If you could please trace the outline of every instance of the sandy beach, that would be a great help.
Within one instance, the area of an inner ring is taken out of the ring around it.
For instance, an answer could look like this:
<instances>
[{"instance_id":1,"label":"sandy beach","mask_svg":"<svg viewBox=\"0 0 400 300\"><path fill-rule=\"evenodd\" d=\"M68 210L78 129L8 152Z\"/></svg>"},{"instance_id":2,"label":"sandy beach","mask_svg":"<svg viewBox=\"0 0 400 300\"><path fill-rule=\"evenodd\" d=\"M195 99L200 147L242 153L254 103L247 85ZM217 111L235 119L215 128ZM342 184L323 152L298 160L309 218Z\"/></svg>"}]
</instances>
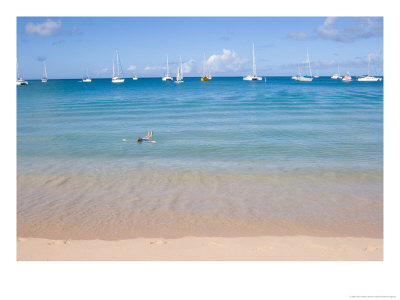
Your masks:
<instances>
[{"instance_id":1,"label":"sandy beach","mask_svg":"<svg viewBox=\"0 0 400 300\"><path fill-rule=\"evenodd\" d=\"M142 238L112 241L100 240L54 240L35 238L17 238L17 261L23 261L193 261L228 261L233 260L256 261L383 261L383 239L344 237L285 236L263 236L261 237L187 237L176 239L160 239Z\"/></svg>"}]
</instances>

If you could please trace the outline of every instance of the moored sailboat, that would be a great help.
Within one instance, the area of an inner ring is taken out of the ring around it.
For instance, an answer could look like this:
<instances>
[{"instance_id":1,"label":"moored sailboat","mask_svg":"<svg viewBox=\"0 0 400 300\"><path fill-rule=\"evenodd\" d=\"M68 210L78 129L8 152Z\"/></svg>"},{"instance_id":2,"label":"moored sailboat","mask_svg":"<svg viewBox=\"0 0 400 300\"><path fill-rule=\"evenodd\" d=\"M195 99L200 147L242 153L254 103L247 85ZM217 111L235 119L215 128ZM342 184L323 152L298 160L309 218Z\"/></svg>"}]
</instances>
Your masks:
<instances>
[{"instance_id":1,"label":"moored sailboat","mask_svg":"<svg viewBox=\"0 0 400 300\"><path fill-rule=\"evenodd\" d=\"M41 80L41 82L46 83L48 81L47 74L46 62L44 61L43 60L43 65L44 67L43 72L43 76Z\"/></svg>"},{"instance_id":2,"label":"moored sailboat","mask_svg":"<svg viewBox=\"0 0 400 300\"><path fill-rule=\"evenodd\" d=\"M379 77L370 76L370 55L368 55L368 75L364 75L357 78L357 81L380 81L383 79Z\"/></svg>"},{"instance_id":3,"label":"moored sailboat","mask_svg":"<svg viewBox=\"0 0 400 300\"><path fill-rule=\"evenodd\" d=\"M313 79L311 71L310 59L309 58L308 47L307 50L307 59L306 63L308 64L309 74L309 76L305 76L301 75L297 76L297 79L295 80L300 81L309 82L313 80Z\"/></svg>"},{"instance_id":4,"label":"moored sailboat","mask_svg":"<svg viewBox=\"0 0 400 300\"><path fill-rule=\"evenodd\" d=\"M22 77L19 67L18 62L17 63L17 76L16 85L28 85L28 81L25 81Z\"/></svg>"},{"instance_id":5,"label":"moored sailboat","mask_svg":"<svg viewBox=\"0 0 400 300\"><path fill-rule=\"evenodd\" d=\"M296 80L297 80L300 75L301 77L300 71L299 64L297 64L298 70L297 75L291 77L291 79Z\"/></svg>"},{"instance_id":6,"label":"moored sailboat","mask_svg":"<svg viewBox=\"0 0 400 300\"><path fill-rule=\"evenodd\" d=\"M183 76L182 63L181 56L180 58L180 69L178 66L177 70L177 74L175 83L183 83Z\"/></svg>"},{"instance_id":7,"label":"moored sailboat","mask_svg":"<svg viewBox=\"0 0 400 300\"><path fill-rule=\"evenodd\" d=\"M117 73L115 73L115 67L114 56L113 59L113 72L112 83L123 83L125 79L120 77L122 73L122 67L120 65L118 51L116 51L116 59L117 69Z\"/></svg>"},{"instance_id":8,"label":"moored sailboat","mask_svg":"<svg viewBox=\"0 0 400 300\"><path fill-rule=\"evenodd\" d=\"M166 69L166 74L162 77L162 81L171 81L174 79L170 76L169 75L169 67L168 60L168 56L167 54Z\"/></svg>"},{"instance_id":9,"label":"moored sailboat","mask_svg":"<svg viewBox=\"0 0 400 300\"><path fill-rule=\"evenodd\" d=\"M342 81L347 82L348 82L352 81L352 77L351 77L349 72L347 72L347 74L343 77Z\"/></svg>"},{"instance_id":10,"label":"moored sailboat","mask_svg":"<svg viewBox=\"0 0 400 300\"><path fill-rule=\"evenodd\" d=\"M262 78L257 76L256 73L255 55L254 52L254 42L253 45L253 57L252 74L250 75L245 76L247 77L243 77L243 80L250 81L258 81L262 80Z\"/></svg>"},{"instance_id":11,"label":"moored sailboat","mask_svg":"<svg viewBox=\"0 0 400 300\"><path fill-rule=\"evenodd\" d=\"M342 76L340 76L339 65L338 63L338 72L332 76L331 75L331 79L342 79Z\"/></svg>"},{"instance_id":12,"label":"moored sailboat","mask_svg":"<svg viewBox=\"0 0 400 300\"><path fill-rule=\"evenodd\" d=\"M205 59L205 55L203 52L203 74L201 78L201 81L207 81L211 80L211 76L207 75L206 72L206 68L208 71L208 65Z\"/></svg>"},{"instance_id":13,"label":"moored sailboat","mask_svg":"<svg viewBox=\"0 0 400 300\"><path fill-rule=\"evenodd\" d=\"M90 83L92 81L88 74L88 68L86 71L86 76L82 78L82 82L86 83Z\"/></svg>"}]
</instances>

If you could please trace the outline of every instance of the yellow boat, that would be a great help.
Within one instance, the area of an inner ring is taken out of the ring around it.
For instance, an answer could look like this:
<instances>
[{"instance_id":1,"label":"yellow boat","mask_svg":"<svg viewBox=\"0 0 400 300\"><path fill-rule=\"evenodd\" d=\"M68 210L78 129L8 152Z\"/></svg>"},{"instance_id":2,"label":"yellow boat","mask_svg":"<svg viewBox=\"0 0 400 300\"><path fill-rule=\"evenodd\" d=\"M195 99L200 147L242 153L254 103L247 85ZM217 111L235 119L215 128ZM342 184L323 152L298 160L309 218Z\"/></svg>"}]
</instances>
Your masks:
<instances>
[{"instance_id":1,"label":"yellow boat","mask_svg":"<svg viewBox=\"0 0 400 300\"><path fill-rule=\"evenodd\" d=\"M211 80L211 76L209 75L208 64L207 63L205 57L205 53L203 53L203 76L201 77L201 81L209 81ZM206 72L206 68L208 72ZM208 73L208 75L205 75L207 74Z\"/></svg>"}]
</instances>

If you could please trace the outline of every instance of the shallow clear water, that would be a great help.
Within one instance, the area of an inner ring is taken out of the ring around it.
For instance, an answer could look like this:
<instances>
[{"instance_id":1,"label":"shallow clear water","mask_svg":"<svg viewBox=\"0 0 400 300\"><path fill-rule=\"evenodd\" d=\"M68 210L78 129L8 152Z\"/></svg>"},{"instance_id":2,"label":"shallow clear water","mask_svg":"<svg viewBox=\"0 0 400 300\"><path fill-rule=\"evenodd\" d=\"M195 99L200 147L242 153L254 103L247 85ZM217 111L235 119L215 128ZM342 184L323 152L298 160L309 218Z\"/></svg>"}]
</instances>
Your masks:
<instances>
[{"instance_id":1,"label":"shallow clear water","mask_svg":"<svg viewBox=\"0 0 400 300\"><path fill-rule=\"evenodd\" d=\"M124 238L142 236L163 236L174 237L191 235L228 236L271 234L290 234L382 236L383 216L383 82L343 82L321 77L311 82L298 82L282 77L270 77L267 82L248 82L238 78L215 78L207 83L195 78L188 78L180 85L155 79L126 80L124 84L112 84L109 79L95 79L90 83L82 83L77 80L51 80L46 84L31 80L28 86L17 86L18 212L18 235L57 238ZM146 135L148 130L153 130L156 143L137 143L135 138Z\"/></svg>"}]
</instances>

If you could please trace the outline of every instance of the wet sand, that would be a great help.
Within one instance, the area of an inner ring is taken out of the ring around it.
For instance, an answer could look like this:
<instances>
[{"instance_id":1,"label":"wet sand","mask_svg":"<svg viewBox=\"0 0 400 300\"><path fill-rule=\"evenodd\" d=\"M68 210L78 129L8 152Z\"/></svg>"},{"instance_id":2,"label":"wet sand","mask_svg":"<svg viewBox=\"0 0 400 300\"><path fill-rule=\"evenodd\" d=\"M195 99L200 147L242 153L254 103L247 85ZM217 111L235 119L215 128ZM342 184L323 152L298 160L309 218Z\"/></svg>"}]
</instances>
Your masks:
<instances>
[{"instance_id":1,"label":"wet sand","mask_svg":"<svg viewBox=\"0 0 400 300\"><path fill-rule=\"evenodd\" d=\"M352 237L325 237L303 236L262 236L260 237L187 237L176 239L162 239L142 238L112 241L100 240L54 240L35 238L17 238L17 261L23 261L194 261L235 261L239 260L248 261L383 261L383 239Z\"/></svg>"}]
</instances>

